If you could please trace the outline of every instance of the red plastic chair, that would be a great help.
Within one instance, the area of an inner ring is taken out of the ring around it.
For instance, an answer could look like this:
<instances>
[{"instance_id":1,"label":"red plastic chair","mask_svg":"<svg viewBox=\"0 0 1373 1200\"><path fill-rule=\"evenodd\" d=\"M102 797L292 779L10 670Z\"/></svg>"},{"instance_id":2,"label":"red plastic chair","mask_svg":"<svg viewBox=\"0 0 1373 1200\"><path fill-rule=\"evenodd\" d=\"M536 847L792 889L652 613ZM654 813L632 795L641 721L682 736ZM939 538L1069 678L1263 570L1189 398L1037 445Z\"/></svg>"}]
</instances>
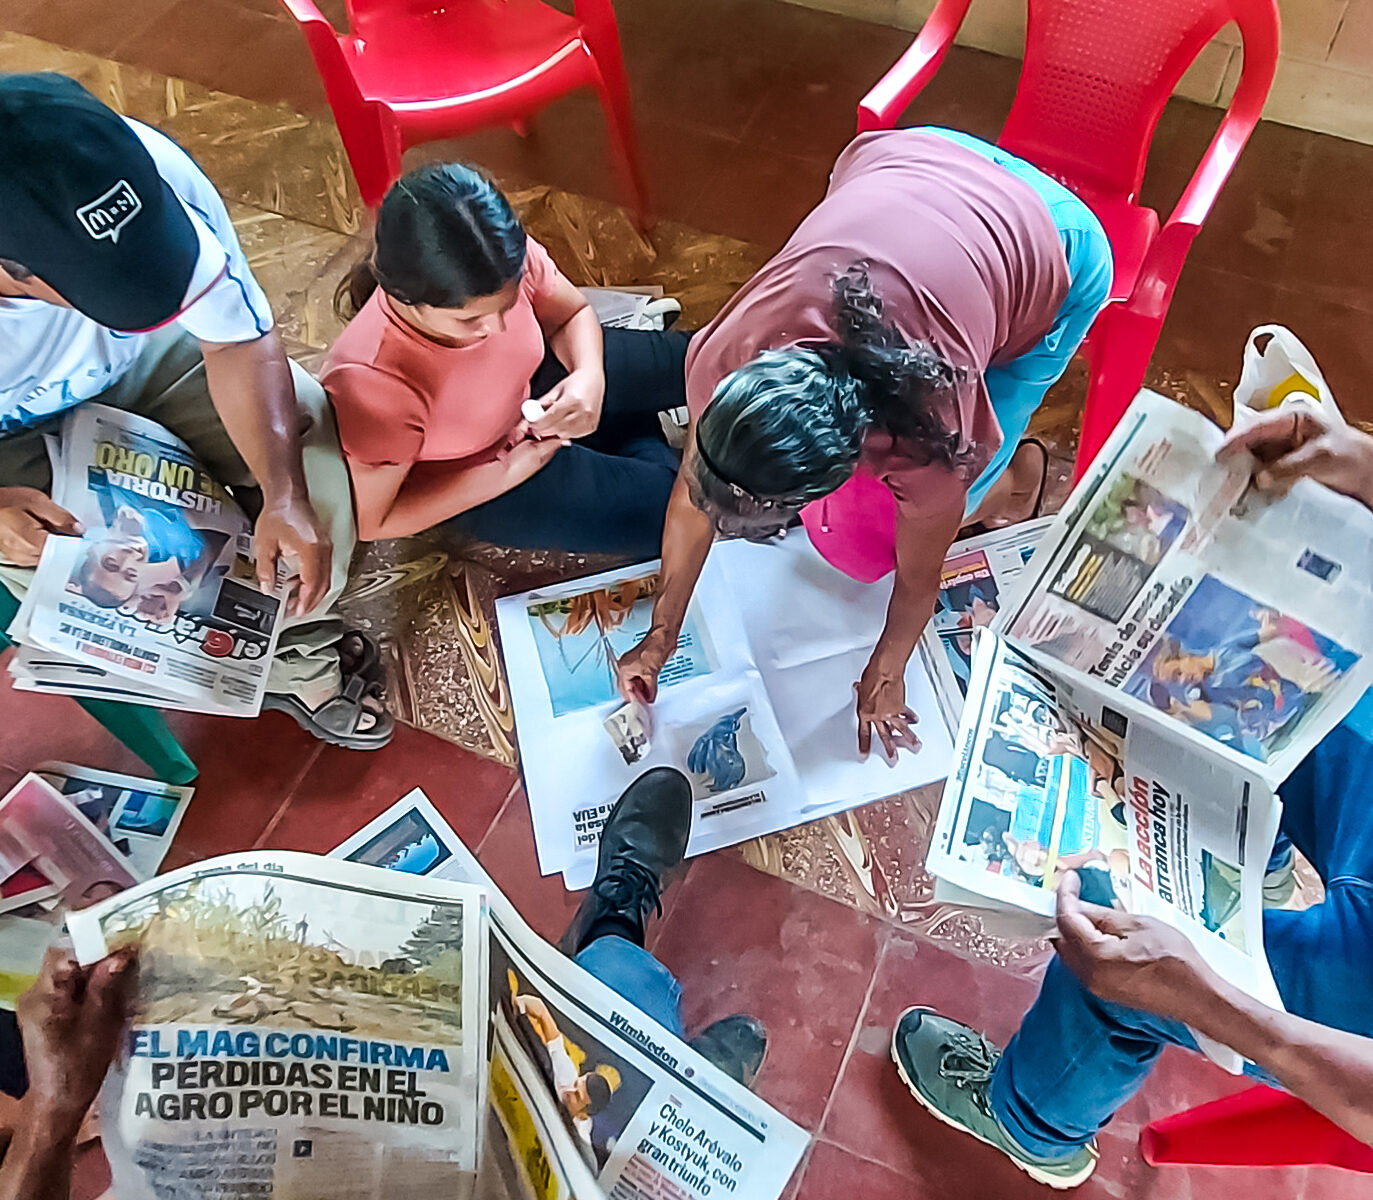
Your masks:
<instances>
[{"instance_id":1,"label":"red plastic chair","mask_svg":"<svg viewBox=\"0 0 1373 1200\"><path fill-rule=\"evenodd\" d=\"M641 224L648 219L648 205L612 0L575 0L575 17L564 14L537 0L348 0L350 32L338 33L311 0L280 0L303 30L322 81L364 202L374 209L400 174L402 151L422 142L464 135L485 127L507 123L521 131L535 112L577 87L590 86L598 90L613 149L626 176Z\"/></svg>"},{"instance_id":2,"label":"red plastic chair","mask_svg":"<svg viewBox=\"0 0 1373 1200\"><path fill-rule=\"evenodd\" d=\"M1075 191L1097 213L1112 243L1115 273L1111 300L1095 322L1087 343L1091 372L1077 463L1078 474L1091 462L1141 385L1187 253L1259 118L1277 66L1280 20L1276 0L1029 0L1025 56L1016 96L997 144L1034 164ZM1157 213L1137 203L1150 143L1167 100L1187 68L1216 33L1233 20L1243 38L1243 71L1232 101L1187 188L1161 229ZM940 0L911 47L859 104L858 131L894 128L899 117L939 68L970 6L972 0Z\"/></svg>"},{"instance_id":3,"label":"red plastic chair","mask_svg":"<svg viewBox=\"0 0 1373 1200\"><path fill-rule=\"evenodd\" d=\"M1151 1123L1141 1134L1140 1145L1145 1160L1152 1165L1253 1166L1333 1166L1373 1175L1373 1148L1359 1141L1295 1097L1275 1089L1259 1086Z\"/></svg>"}]
</instances>

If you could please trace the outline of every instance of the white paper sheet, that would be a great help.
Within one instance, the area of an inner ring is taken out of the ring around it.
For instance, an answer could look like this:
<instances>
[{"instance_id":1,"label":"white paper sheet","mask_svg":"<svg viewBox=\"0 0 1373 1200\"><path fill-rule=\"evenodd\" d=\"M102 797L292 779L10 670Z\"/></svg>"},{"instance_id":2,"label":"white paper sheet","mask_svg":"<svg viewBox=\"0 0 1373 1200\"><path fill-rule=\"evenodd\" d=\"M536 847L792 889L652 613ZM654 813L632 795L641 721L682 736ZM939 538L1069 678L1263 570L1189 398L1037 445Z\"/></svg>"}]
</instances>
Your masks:
<instances>
[{"instance_id":1,"label":"white paper sheet","mask_svg":"<svg viewBox=\"0 0 1373 1200\"><path fill-rule=\"evenodd\" d=\"M716 545L699 582L687 622L695 648L680 663L682 680L664 683L653 711L654 741L646 758L627 766L601 723L617 705L611 660L643 636L648 600L587 632L556 604L583 593L652 575L658 564L650 563L496 602L541 870L546 874L562 871L569 888L585 887L593 878L600 825L623 789L653 765L673 765L691 776L697 800L688 855L705 852L870 802L942 778L948 771L952 743L923 664L915 657L907 673L908 704L925 718L919 728L923 748L890 764L877 752L864 761L857 751L853 689L882 628L891 584L859 585L822 561L802 532L796 530L774 547L735 542ZM726 759L738 751L745 763L742 779L687 770L691 747L713 724L746 709L738 730L725 729ZM593 606L582 598L578 610L583 620Z\"/></svg>"}]
</instances>

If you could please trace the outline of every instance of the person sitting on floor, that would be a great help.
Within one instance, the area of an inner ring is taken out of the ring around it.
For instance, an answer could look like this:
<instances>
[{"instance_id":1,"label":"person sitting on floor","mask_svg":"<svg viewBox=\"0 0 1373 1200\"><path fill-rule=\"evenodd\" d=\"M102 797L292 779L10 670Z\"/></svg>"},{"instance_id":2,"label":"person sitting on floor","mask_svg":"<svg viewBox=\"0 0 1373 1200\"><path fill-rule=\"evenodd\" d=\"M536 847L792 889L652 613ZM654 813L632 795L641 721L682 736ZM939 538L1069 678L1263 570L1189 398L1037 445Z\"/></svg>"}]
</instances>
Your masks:
<instances>
[{"instance_id":1,"label":"person sitting on floor","mask_svg":"<svg viewBox=\"0 0 1373 1200\"><path fill-rule=\"evenodd\" d=\"M686 776L673 768L657 767L636 779L616 802L601 832L596 878L561 941L562 949L587 971L681 1039L686 1037L681 1012L681 987L667 968L644 949L646 920L651 912L661 912L661 896L666 876L680 866L688 843L692 814L692 788ZM748 1015L736 1014L719 1019L690 1039L689 1045L733 1080L749 1088L763 1061L767 1038L761 1023Z\"/></svg>"},{"instance_id":2,"label":"person sitting on floor","mask_svg":"<svg viewBox=\"0 0 1373 1200\"><path fill-rule=\"evenodd\" d=\"M334 605L344 586L355 539L348 482L325 393L307 373L288 361L275 334L269 302L248 268L224 203L190 156L160 132L117 114L70 78L46 73L0 75L0 395L0 586L24 593L48 534L78 534L75 518L51 500L52 474L45 443L68 409L89 400L145 416L182 439L217 482L261 502L253 531L261 585L273 586L280 557L299 573L268 679L265 707L283 709L319 738L356 749L377 749L389 740L394 724L376 696L375 651L359 633L346 634Z\"/></svg>"},{"instance_id":3,"label":"person sitting on floor","mask_svg":"<svg viewBox=\"0 0 1373 1200\"><path fill-rule=\"evenodd\" d=\"M1283 785L1281 831L1269 865L1270 876L1291 875L1295 845L1326 883L1324 901L1304 911L1269 909L1264 913L1264 949L1287 1013L1272 1010L1218 978L1184 936L1162 923L1081 902L1077 875L1065 876L1058 903L1058 956L1049 964L1039 996L1003 1053L970 1027L924 1008L911 1008L898 1020L891 1049L900 1074L918 1101L942 1120L1003 1152L1032 1178L1061 1189L1085 1182L1096 1166L1096 1133L1143 1084L1165 1044L1197 1049L1194 1031L1247 1057L1249 1072L1285 1088L1361 1140L1373 1145L1373 828L1366 797L1373 788L1373 696L1370 691L1350 716L1318 745ZM1277 490L1306 475L1373 507L1373 438L1301 408L1274 413L1230 438L1221 454L1252 453L1259 462L1254 481L1263 490Z\"/></svg>"},{"instance_id":4,"label":"person sitting on floor","mask_svg":"<svg viewBox=\"0 0 1373 1200\"><path fill-rule=\"evenodd\" d=\"M875 733L889 758L899 745L917 748L903 686L907 663L934 609L946 549L969 521L1004 522L1038 514L1048 466L1044 446L1020 439L1049 387L1060 377L1108 296L1112 277L1111 247L1097 219L1079 198L1027 163L977 139L940 129L906 129L861 135L839 156L825 197L786 244L694 339L687 357L687 396L693 423L664 533L662 580L649 635L619 661L620 686L627 698L652 702L659 673L670 655L715 533L765 539L784 530L799 513L816 548L837 568L866 583L896 570L885 629L857 685L857 743L865 754Z\"/></svg>"},{"instance_id":5,"label":"person sitting on floor","mask_svg":"<svg viewBox=\"0 0 1373 1200\"><path fill-rule=\"evenodd\" d=\"M658 555L664 514L679 461L661 431L657 413L684 405L683 363L688 339L685 333L601 329L594 311L537 242L527 236L505 196L471 167L437 163L409 172L390 189L378 213L373 254L344 280L338 295L340 312L357 314L332 346L321 378L334 404L354 488L361 537L368 540L411 535L435 526L508 547L617 554L641 560Z\"/></svg>"}]
</instances>

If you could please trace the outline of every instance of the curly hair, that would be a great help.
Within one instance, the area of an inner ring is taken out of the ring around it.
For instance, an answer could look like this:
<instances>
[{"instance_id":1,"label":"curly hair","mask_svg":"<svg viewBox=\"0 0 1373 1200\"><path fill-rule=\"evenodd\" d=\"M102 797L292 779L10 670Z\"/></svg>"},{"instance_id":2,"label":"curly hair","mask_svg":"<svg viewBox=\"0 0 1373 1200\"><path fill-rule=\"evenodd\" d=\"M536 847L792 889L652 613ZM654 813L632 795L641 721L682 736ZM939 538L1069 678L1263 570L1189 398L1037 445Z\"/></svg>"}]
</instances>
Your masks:
<instances>
[{"instance_id":1,"label":"curly hair","mask_svg":"<svg viewBox=\"0 0 1373 1200\"><path fill-rule=\"evenodd\" d=\"M708 509L749 518L774 509L795 510L838 489L854 472L866 437L872 431L886 432L916 459L957 468L973 450L943 418L944 402L959 374L929 342L908 340L884 315L882 301L873 290L866 265L859 262L838 277L833 288L836 340L815 348L796 347L766 351L722 379L696 427L696 465L693 494Z\"/></svg>"}]
</instances>

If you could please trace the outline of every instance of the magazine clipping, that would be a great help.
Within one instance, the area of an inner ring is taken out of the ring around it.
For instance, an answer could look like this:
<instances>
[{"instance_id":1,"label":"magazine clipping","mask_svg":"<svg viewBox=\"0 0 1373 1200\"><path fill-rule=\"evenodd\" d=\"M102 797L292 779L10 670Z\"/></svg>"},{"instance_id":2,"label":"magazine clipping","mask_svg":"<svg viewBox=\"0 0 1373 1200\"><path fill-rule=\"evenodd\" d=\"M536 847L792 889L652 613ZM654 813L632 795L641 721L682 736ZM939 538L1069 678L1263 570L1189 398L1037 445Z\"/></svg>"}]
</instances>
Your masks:
<instances>
[{"instance_id":1,"label":"magazine clipping","mask_svg":"<svg viewBox=\"0 0 1373 1200\"><path fill-rule=\"evenodd\" d=\"M765 1200L781 1195L808 1142L805 1133L535 934L500 892L424 793L414 790L331 853L333 857L480 885L491 899L487 1003L491 1026L487 1124L489 1157L483 1164L481 1196L546 1197L573 1195L588 1200L658 1200L737 1196Z\"/></svg>"},{"instance_id":2,"label":"magazine clipping","mask_svg":"<svg viewBox=\"0 0 1373 1200\"><path fill-rule=\"evenodd\" d=\"M77 517L84 529L80 537L49 537L11 633L22 648L12 667L16 687L237 716L255 716L260 709L283 610L283 588L268 596L258 588L250 524L230 494L210 476L181 441L151 420L97 403L86 403L68 411L54 465L53 499Z\"/></svg>"},{"instance_id":3,"label":"magazine clipping","mask_svg":"<svg viewBox=\"0 0 1373 1200\"><path fill-rule=\"evenodd\" d=\"M590 885L602 824L620 794L639 773L654 766L673 766L691 779L695 803L688 855L718 849L941 779L947 771L953 722L941 722L926 661L915 655L907 674L908 698L916 710L933 715L920 730L922 749L888 764L879 753L864 759L857 750L852 692L881 630L890 586L856 584L824 562L799 530L777 547L738 541L718 544L707 561L683 624L677 650L664 666L652 709L625 708L616 683L616 663L648 633L659 565L650 562L497 600L497 619L510 687L541 872L562 872L570 890Z\"/></svg>"},{"instance_id":4,"label":"magazine clipping","mask_svg":"<svg viewBox=\"0 0 1373 1200\"><path fill-rule=\"evenodd\" d=\"M123 1200L165 1200L186 1195L189 1180L200 1196L414 1200L473 1194L482 1121L477 1101L485 1048L484 980L485 896L480 888L290 852L222 856L157 878L73 916L68 922L77 957L90 964L124 943L140 946L138 1013L127 1056L112 1071L101 1094L101 1124L115 1193Z\"/></svg>"}]
</instances>

